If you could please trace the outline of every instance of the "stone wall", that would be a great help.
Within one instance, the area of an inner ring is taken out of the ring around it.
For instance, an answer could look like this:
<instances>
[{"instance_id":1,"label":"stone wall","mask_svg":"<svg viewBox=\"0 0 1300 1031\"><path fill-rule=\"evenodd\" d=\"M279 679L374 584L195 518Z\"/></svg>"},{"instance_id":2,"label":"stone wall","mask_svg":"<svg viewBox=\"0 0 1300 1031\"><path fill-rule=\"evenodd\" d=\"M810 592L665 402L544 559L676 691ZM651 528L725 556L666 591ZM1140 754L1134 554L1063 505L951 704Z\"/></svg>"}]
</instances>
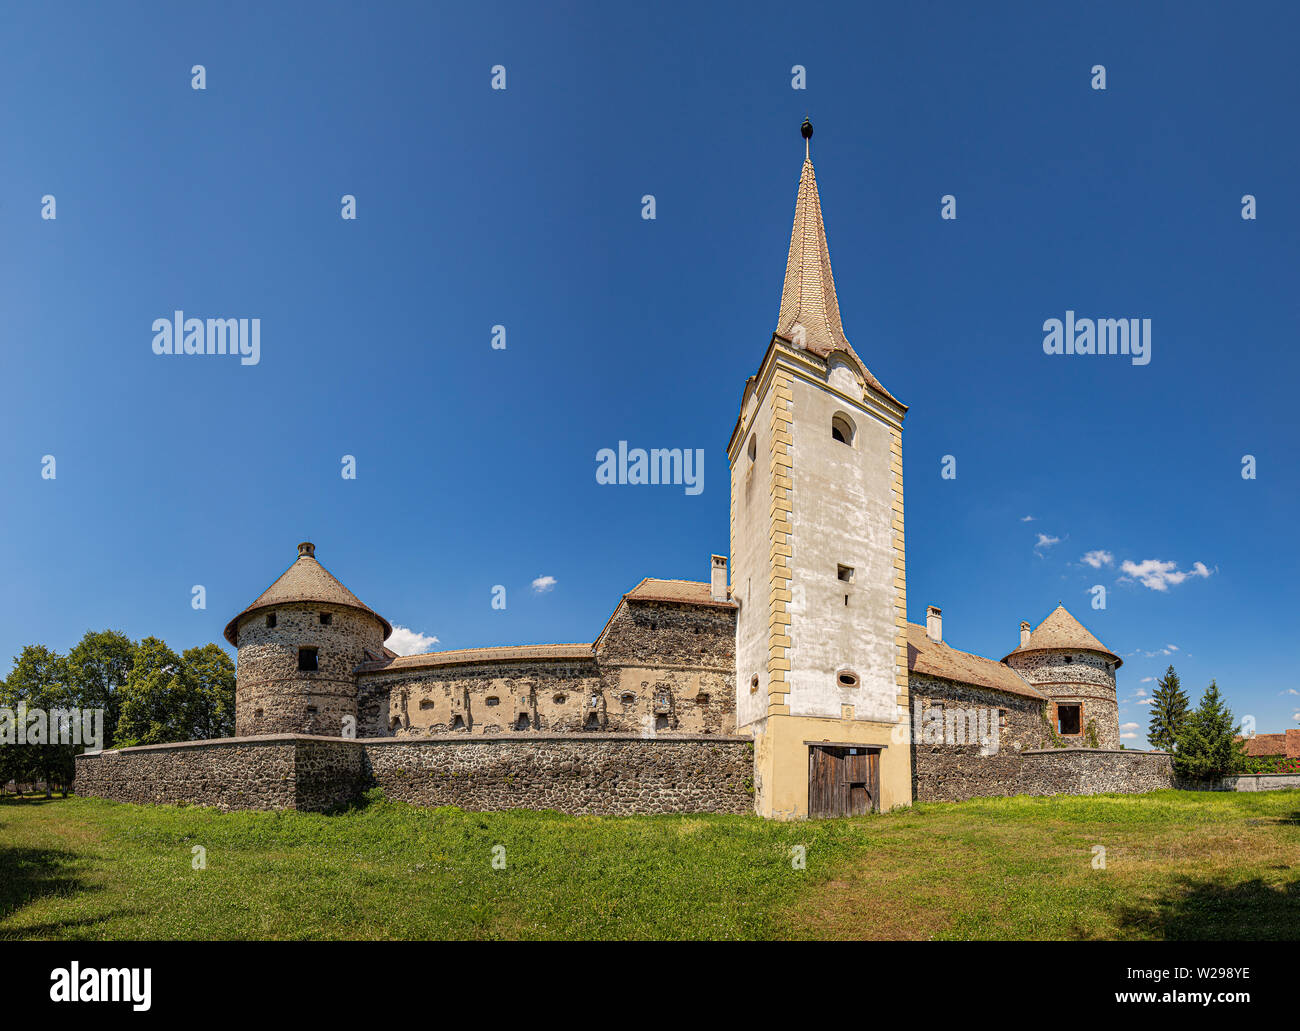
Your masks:
<instances>
[{"instance_id":1,"label":"stone wall","mask_svg":"<svg viewBox=\"0 0 1300 1031\"><path fill-rule=\"evenodd\" d=\"M381 786L387 797L423 806L456 805L470 810L554 809L573 814L698 813L752 813L752 743L746 738L716 736L642 737L606 735L569 736L397 738L365 741L294 734L137 747L76 757L75 793L123 802L210 806L227 811L244 809L325 811L355 801L367 787Z\"/></svg>"},{"instance_id":2,"label":"stone wall","mask_svg":"<svg viewBox=\"0 0 1300 1031\"><path fill-rule=\"evenodd\" d=\"M632 733L733 734L735 730L735 609L632 600L619 604L595 646L597 667L610 718L607 730Z\"/></svg>"},{"instance_id":3,"label":"stone wall","mask_svg":"<svg viewBox=\"0 0 1300 1031\"><path fill-rule=\"evenodd\" d=\"M734 639L735 609L712 606L623 600L587 658L533 657L474 661L461 656L452 661L430 654L427 662L406 660L385 669L365 670L358 675L358 736L411 738L455 734L490 737L535 734L625 733L649 737L660 733L729 735L735 732Z\"/></svg>"},{"instance_id":4,"label":"stone wall","mask_svg":"<svg viewBox=\"0 0 1300 1031\"><path fill-rule=\"evenodd\" d=\"M915 727L917 705L921 705L923 741L912 743L912 780L914 801L960 801L976 797L1014 794L1022 765L1021 752L1043 747L1046 728L1041 713L1043 700L986 689L915 672L909 674L909 692L913 709L909 715ZM982 710L999 713L997 753L984 755L980 745L925 740L925 715L942 710L948 716L953 709Z\"/></svg>"},{"instance_id":5,"label":"stone wall","mask_svg":"<svg viewBox=\"0 0 1300 1031\"><path fill-rule=\"evenodd\" d=\"M621 725L620 712L600 693L600 678L593 660L556 661L539 659L504 662L459 663L370 673L359 676L360 737L423 737L452 733L484 736L545 731L560 733L607 729L605 721L613 716L615 730L632 730ZM599 699L596 707L589 704L594 694Z\"/></svg>"},{"instance_id":6,"label":"stone wall","mask_svg":"<svg viewBox=\"0 0 1300 1031\"><path fill-rule=\"evenodd\" d=\"M1022 753L1022 764L1015 788L1005 794L1053 795L1057 794L1084 795L1111 793L1142 793L1174 786L1171 755L1165 752L1126 750L1048 749Z\"/></svg>"},{"instance_id":7,"label":"stone wall","mask_svg":"<svg viewBox=\"0 0 1300 1031\"><path fill-rule=\"evenodd\" d=\"M1221 791L1243 791L1300 790L1300 774L1265 773L1267 774L1245 774L1231 776L1209 781L1187 781L1181 778L1176 778L1175 786L1182 790Z\"/></svg>"},{"instance_id":8,"label":"stone wall","mask_svg":"<svg viewBox=\"0 0 1300 1031\"><path fill-rule=\"evenodd\" d=\"M363 750L358 742L291 735L279 735L136 747L76 756L74 793L124 802L200 805L226 810L256 809L261 810L297 809L320 811L344 804L357 796L363 779Z\"/></svg>"},{"instance_id":9,"label":"stone wall","mask_svg":"<svg viewBox=\"0 0 1300 1031\"><path fill-rule=\"evenodd\" d=\"M462 738L402 739L364 742L373 782L383 789L386 797L424 806L456 805L470 810L553 809L572 814L695 813L752 813L753 744L748 738L700 736L650 739L620 736L530 737L487 739Z\"/></svg>"}]
</instances>

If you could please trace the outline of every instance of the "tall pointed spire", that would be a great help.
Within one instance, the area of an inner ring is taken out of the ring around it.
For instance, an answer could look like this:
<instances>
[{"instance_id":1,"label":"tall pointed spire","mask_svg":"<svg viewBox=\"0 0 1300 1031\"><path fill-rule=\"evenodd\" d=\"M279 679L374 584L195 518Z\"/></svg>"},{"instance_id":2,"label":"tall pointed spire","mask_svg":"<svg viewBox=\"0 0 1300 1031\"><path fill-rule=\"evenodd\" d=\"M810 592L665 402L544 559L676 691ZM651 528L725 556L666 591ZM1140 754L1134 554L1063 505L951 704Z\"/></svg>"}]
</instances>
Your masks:
<instances>
[{"instance_id":1,"label":"tall pointed spire","mask_svg":"<svg viewBox=\"0 0 1300 1031\"><path fill-rule=\"evenodd\" d=\"M825 357L835 350L845 351L855 358L869 384L889 398L895 400L871 374L845 337L834 282L819 195L810 153L810 141L813 131L810 121L805 119L800 130L807 146L800 178L777 329L778 334L820 357Z\"/></svg>"}]
</instances>

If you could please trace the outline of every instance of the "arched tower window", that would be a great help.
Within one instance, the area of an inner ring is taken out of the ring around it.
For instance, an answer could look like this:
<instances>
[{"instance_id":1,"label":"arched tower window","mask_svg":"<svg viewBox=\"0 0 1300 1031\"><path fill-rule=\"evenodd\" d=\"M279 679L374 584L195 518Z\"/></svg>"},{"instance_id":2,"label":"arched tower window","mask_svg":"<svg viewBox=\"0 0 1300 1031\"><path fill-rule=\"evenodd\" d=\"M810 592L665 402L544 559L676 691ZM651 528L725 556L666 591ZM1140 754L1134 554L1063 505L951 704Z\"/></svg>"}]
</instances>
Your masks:
<instances>
[{"instance_id":1,"label":"arched tower window","mask_svg":"<svg viewBox=\"0 0 1300 1031\"><path fill-rule=\"evenodd\" d=\"M846 417L837 413L832 419L831 430L832 438L849 446L853 445L855 433L853 423Z\"/></svg>"}]
</instances>

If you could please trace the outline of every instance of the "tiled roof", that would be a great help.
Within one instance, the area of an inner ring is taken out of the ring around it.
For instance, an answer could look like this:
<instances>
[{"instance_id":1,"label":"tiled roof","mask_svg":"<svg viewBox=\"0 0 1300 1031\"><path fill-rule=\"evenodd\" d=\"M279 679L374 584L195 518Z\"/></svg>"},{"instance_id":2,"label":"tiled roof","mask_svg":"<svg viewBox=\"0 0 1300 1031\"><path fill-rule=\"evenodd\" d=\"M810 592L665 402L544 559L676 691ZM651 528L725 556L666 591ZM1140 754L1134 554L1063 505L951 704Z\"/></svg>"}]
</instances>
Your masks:
<instances>
[{"instance_id":1,"label":"tiled roof","mask_svg":"<svg viewBox=\"0 0 1300 1031\"><path fill-rule=\"evenodd\" d=\"M795 324L803 326L803 348L824 359L834 351L844 351L853 358L871 387L894 402L899 403L870 372L845 337L831 267L825 230L814 170L810 158L806 158L801 172L786 271L776 333L788 340L796 341Z\"/></svg>"},{"instance_id":2,"label":"tiled roof","mask_svg":"<svg viewBox=\"0 0 1300 1031\"><path fill-rule=\"evenodd\" d=\"M1257 734L1250 738L1245 738L1245 755L1250 756L1283 756L1289 758L1300 758L1300 729L1289 729L1283 733L1269 734Z\"/></svg>"},{"instance_id":3,"label":"tiled roof","mask_svg":"<svg viewBox=\"0 0 1300 1031\"><path fill-rule=\"evenodd\" d=\"M1004 663L954 649L945 643L932 641L928 636L926 626L908 623L908 667L909 671L1038 699L1045 697Z\"/></svg>"},{"instance_id":4,"label":"tiled roof","mask_svg":"<svg viewBox=\"0 0 1300 1031\"><path fill-rule=\"evenodd\" d=\"M276 581L244 610L227 624L223 635L233 645L237 645L237 627L240 620L253 612L278 605L297 602L334 604L359 610L372 616L383 625L385 639L392 633L392 627L388 622L364 604L314 558L314 544L305 542L299 545L299 557Z\"/></svg>"},{"instance_id":5,"label":"tiled roof","mask_svg":"<svg viewBox=\"0 0 1300 1031\"><path fill-rule=\"evenodd\" d=\"M527 660L547 660L554 661L592 658L592 644L544 644L534 645L489 647L443 651L367 661L357 667L356 672L363 673L460 665Z\"/></svg>"},{"instance_id":6,"label":"tiled roof","mask_svg":"<svg viewBox=\"0 0 1300 1031\"><path fill-rule=\"evenodd\" d=\"M736 607L733 601L715 601L712 597L712 585L706 582L645 578L623 597L633 601L651 601L672 602L730 608Z\"/></svg>"},{"instance_id":7,"label":"tiled roof","mask_svg":"<svg viewBox=\"0 0 1300 1031\"><path fill-rule=\"evenodd\" d=\"M1062 606L1058 604L1057 608L1048 615L1030 635L1028 643L1017 648L1008 655L1051 649L1071 649L1097 652L1115 660L1117 667L1122 664L1122 660L1107 648Z\"/></svg>"}]
</instances>

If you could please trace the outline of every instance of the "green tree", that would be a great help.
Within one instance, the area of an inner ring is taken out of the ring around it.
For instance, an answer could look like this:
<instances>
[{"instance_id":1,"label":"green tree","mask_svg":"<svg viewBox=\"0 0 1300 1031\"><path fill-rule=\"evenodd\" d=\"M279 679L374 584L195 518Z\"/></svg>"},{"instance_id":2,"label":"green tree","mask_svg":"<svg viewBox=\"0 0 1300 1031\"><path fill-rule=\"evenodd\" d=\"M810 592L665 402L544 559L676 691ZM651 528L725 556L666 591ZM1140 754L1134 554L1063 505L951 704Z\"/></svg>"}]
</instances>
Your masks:
<instances>
[{"instance_id":1,"label":"green tree","mask_svg":"<svg viewBox=\"0 0 1300 1031\"><path fill-rule=\"evenodd\" d=\"M47 797L55 783L61 784L65 793L73 778L73 757L80 749L76 746L50 743L58 731L57 723L49 718L54 710L67 709L76 704L69 680L65 657L41 645L28 645L14 660L14 667L0 689L0 705L11 709L17 715L20 704L25 703L27 710L42 710L44 716L43 739L36 743L17 744L0 746L14 751L5 764L15 770L10 774L20 779L42 778L45 782ZM29 736L35 732L30 719L27 724Z\"/></svg>"},{"instance_id":2,"label":"green tree","mask_svg":"<svg viewBox=\"0 0 1300 1031\"><path fill-rule=\"evenodd\" d=\"M1201 779L1209 779L1229 775L1241 769L1244 764L1244 743L1235 739L1239 728L1213 680L1203 695L1197 710L1188 715L1184 723L1173 760L1176 771L1182 776Z\"/></svg>"},{"instance_id":3,"label":"green tree","mask_svg":"<svg viewBox=\"0 0 1300 1031\"><path fill-rule=\"evenodd\" d=\"M156 744L187 739L185 728L187 714L191 703L182 661L166 643L158 638L150 636L144 638L138 645L134 662L120 693L120 713L116 730L116 742L119 747L138 744Z\"/></svg>"},{"instance_id":4,"label":"green tree","mask_svg":"<svg viewBox=\"0 0 1300 1031\"><path fill-rule=\"evenodd\" d=\"M1173 666L1169 665L1164 677L1157 681L1158 686L1153 696L1147 738L1153 748L1173 752L1178 743L1187 715L1190 704L1189 699L1181 687L1180 680Z\"/></svg>"},{"instance_id":5,"label":"green tree","mask_svg":"<svg viewBox=\"0 0 1300 1031\"><path fill-rule=\"evenodd\" d=\"M137 645L123 634L108 629L98 632L88 631L67 656L68 677L78 705L84 709L102 709L104 713L104 748L111 748L120 716L121 694L135 660Z\"/></svg>"},{"instance_id":6,"label":"green tree","mask_svg":"<svg viewBox=\"0 0 1300 1031\"><path fill-rule=\"evenodd\" d=\"M182 656L182 662L192 685L192 701L188 717L189 739L212 739L232 736L234 732L236 669L228 654L214 642L204 646L187 649Z\"/></svg>"},{"instance_id":7,"label":"green tree","mask_svg":"<svg viewBox=\"0 0 1300 1031\"><path fill-rule=\"evenodd\" d=\"M235 666L225 651L215 644L188 649L179 657L163 640L147 636L137 647L135 660L122 691L117 733L117 745L166 743L230 736L234 729Z\"/></svg>"}]
</instances>

